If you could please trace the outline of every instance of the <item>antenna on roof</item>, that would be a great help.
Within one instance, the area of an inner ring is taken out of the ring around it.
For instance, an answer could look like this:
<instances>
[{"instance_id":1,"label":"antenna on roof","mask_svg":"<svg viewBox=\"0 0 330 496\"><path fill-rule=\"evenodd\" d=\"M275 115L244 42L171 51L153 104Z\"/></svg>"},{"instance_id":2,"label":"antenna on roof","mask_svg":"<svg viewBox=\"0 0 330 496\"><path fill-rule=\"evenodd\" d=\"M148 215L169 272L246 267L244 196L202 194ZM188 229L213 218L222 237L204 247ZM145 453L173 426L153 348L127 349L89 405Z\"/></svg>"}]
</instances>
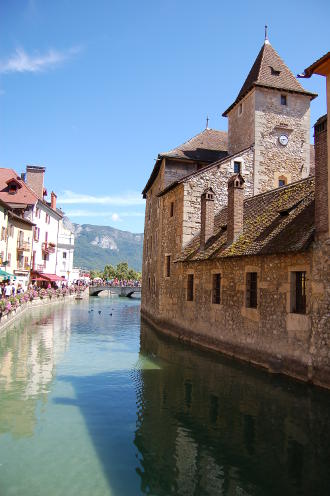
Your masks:
<instances>
[{"instance_id":1,"label":"antenna on roof","mask_svg":"<svg viewBox=\"0 0 330 496\"><path fill-rule=\"evenodd\" d=\"M208 123L209 125L209 119L207 115L206 122L206 129L209 129Z\"/></svg>"},{"instance_id":2,"label":"antenna on roof","mask_svg":"<svg viewBox=\"0 0 330 496\"><path fill-rule=\"evenodd\" d=\"M265 43L269 44L268 33L268 27L269 26L265 25Z\"/></svg>"}]
</instances>

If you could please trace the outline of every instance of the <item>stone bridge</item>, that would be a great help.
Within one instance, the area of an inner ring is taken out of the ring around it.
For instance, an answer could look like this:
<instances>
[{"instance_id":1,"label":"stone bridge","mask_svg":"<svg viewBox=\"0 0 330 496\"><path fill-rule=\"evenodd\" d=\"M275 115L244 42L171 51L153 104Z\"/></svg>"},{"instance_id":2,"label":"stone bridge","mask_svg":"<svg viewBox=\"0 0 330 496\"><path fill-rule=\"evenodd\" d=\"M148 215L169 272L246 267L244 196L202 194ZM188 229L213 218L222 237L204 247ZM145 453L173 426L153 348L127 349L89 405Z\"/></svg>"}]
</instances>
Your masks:
<instances>
[{"instance_id":1,"label":"stone bridge","mask_svg":"<svg viewBox=\"0 0 330 496\"><path fill-rule=\"evenodd\" d=\"M97 296L100 292L104 291L108 291L112 294L117 294L122 297L130 297L135 293L141 293L141 287L129 286L114 286L100 285L96 285L94 286L89 286L89 296Z\"/></svg>"}]
</instances>

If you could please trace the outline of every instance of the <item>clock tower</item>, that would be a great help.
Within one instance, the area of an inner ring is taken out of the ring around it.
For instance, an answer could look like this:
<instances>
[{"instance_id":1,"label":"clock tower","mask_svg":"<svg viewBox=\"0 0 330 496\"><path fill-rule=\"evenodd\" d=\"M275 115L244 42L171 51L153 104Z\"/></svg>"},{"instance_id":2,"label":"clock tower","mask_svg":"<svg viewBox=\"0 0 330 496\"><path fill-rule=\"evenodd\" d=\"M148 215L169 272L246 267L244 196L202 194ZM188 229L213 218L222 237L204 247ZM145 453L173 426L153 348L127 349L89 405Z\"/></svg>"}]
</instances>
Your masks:
<instances>
[{"instance_id":1,"label":"clock tower","mask_svg":"<svg viewBox=\"0 0 330 496\"><path fill-rule=\"evenodd\" d=\"M271 45L267 37L234 103L222 115L228 117L228 154L234 154L253 146L254 154L253 181L253 195L258 194L301 179L309 175L310 161L310 101L318 95L309 92L304 89Z\"/></svg>"}]
</instances>

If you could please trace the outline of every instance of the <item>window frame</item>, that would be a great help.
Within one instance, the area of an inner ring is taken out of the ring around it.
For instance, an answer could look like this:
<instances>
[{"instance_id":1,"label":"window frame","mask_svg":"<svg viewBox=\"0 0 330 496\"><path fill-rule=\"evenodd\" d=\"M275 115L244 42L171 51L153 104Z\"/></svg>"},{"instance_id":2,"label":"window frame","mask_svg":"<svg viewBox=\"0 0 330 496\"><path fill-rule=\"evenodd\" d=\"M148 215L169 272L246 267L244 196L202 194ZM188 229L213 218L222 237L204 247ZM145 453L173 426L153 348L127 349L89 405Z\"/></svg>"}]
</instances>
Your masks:
<instances>
[{"instance_id":1,"label":"window frame","mask_svg":"<svg viewBox=\"0 0 330 496\"><path fill-rule=\"evenodd\" d=\"M250 308L257 309L258 307L258 272L254 271L249 271L245 273L246 281L246 285L245 304L246 308Z\"/></svg>"},{"instance_id":2,"label":"window frame","mask_svg":"<svg viewBox=\"0 0 330 496\"><path fill-rule=\"evenodd\" d=\"M187 276L186 298L186 301L193 302L194 300L195 287L194 280L194 274L192 273L188 273Z\"/></svg>"},{"instance_id":3,"label":"window frame","mask_svg":"<svg viewBox=\"0 0 330 496\"><path fill-rule=\"evenodd\" d=\"M290 272L290 292L291 296L290 307L290 313L304 315L306 315L307 311L307 293L306 289L307 285L307 270L296 270ZM299 293L299 289L302 289L301 293Z\"/></svg>"},{"instance_id":4,"label":"window frame","mask_svg":"<svg viewBox=\"0 0 330 496\"><path fill-rule=\"evenodd\" d=\"M280 102L282 106L287 106L288 104L287 99L287 95L283 94L281 94L280 98Z\"/></svg>"},{"instance_id":5,"label":"window frame","mask_svg":"<svg viewBox=\"0 0 330 496\"><path fill-rule=\"evenodd\" d=\"M212 274L212 304L219 305L222 303L221 298L221 284L222 276L220 272L215 272L213 273Z\"/></svg>"},{"instance_id":6,"label":"window frame","mask_svg":"<svg viewBox=\"0 0 330 496\"><path fill-rule=\"evenodd\" d=\"M171 254L166 254L165 257L165 278L170 278L171 276Z\"/></svg>"}]
</instances>

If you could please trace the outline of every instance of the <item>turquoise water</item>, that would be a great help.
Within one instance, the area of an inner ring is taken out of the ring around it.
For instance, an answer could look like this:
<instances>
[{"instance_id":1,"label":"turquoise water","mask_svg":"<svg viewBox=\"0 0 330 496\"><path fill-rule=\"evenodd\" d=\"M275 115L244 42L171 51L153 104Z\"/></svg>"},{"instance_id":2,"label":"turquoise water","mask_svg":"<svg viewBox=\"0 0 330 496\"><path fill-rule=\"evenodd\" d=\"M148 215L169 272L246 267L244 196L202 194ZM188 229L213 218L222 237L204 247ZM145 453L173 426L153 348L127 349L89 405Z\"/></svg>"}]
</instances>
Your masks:
<instances>
[{"instance_id":1,"label":"turquoise water","mask_svg":"<svg viewBox=\"0 0 330 496\"><path fill-rule=\"evenodd\" d=\"M29 496L192 495L261 495L330 495L330 393L266 373L224 358L202 353L158 336L144 323L140 323L139 300L100 297L50 309L38 310L0 338L0 496Z\"/></svg>"}]
</instances>

